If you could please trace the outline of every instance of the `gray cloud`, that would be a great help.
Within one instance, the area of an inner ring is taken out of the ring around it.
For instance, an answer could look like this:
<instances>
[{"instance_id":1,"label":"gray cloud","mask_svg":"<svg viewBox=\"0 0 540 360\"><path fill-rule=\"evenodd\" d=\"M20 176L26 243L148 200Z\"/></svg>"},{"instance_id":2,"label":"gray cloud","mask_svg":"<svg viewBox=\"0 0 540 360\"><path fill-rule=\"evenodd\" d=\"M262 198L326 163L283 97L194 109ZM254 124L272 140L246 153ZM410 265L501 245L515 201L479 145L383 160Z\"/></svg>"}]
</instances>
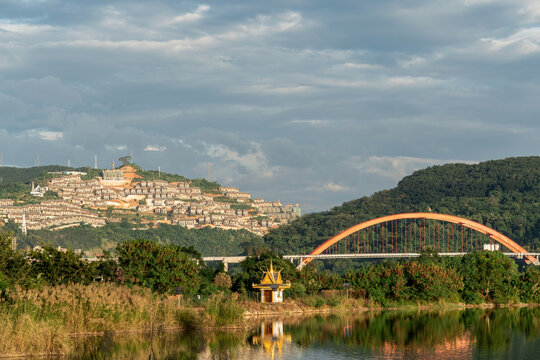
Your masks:
<instances>
[{"instance_id":1,"label":"gray cloud","mask_svg":"<svg viewBox=\"0 0 540 360\"><path fill-rule=\"evenodd\" d=\"M458 160L475 161L519 155L537 155L540 140L539 107L540 8L534 0L488 0L385 2L278 1L271 3L244 1L179 2L175 1L46 1L3 1L0 16L0 147L5 164L31 166L39 152L41 163L67 163L68 157L74 166L91 166L97 153L101 168L132 150L139 165L194 177L206 177L208 163L212 164L212 177L227 185L236 185L258 197L302 204L306 211L321 210L396 184L400 177L421 167Z\"/></svg>"}]
</instances>

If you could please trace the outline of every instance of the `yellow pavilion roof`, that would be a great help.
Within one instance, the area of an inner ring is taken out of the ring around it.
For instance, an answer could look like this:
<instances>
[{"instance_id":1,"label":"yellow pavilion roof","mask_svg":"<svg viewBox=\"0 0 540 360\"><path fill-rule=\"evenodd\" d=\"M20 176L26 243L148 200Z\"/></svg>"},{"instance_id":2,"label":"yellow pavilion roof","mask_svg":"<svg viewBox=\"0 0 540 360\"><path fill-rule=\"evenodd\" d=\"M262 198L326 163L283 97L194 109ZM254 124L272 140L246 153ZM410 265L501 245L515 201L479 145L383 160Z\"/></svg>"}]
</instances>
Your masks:
<instances>
[{"instance_id":1,"label":"yellow pavilion roof","mask_svg":"<svg viewBox=\"0 0 540 360\"><path fill-rule=\"evenodd\" d=\"M273 267L272 261L271 260L269 269L265 271L263 270L264 275L263 278L259 284L252 284L252 288L271 288L271 285L278 285L277 289L281 289L279 290L290 288L291 286L290 282L284 283L282 279L281 274L282 269L275 271Z\"/></svg>"}]
</instances>

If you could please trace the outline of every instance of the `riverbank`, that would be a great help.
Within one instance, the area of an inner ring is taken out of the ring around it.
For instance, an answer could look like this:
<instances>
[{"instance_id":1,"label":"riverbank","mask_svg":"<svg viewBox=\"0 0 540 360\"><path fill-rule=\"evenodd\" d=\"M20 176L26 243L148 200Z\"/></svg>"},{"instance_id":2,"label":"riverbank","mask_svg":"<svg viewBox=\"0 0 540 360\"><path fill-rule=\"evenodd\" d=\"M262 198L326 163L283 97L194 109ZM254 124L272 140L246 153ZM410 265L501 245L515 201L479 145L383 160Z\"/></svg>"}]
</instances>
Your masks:
<instances>
[{"instance_id":1,"label":"riverbank","mask_svg":"<svg viewBox=\"0 0 540 360\"><path fill-rule=\"evenodd\" d=\"M414 304L384 307L372 302L361 299L347 298L341 292L307 296L297 299L286 299L282 304L262 304L253 300L242 299L236 294L218 295L203 301L188 303L175 297L159 296L154 294L148 289L140 287L130 287L107 283L101 284L59 286L25 290L17 288L12 291L9 302L0 302L0 357L71 354L78 336L97 335L109 333L161 333L166 331L189 330L246 328L252 319L281 316L302 316L320 313L337 313L346 314L380 310L438 310L461 309L469 307L496 307L492 304L470 305L452 303ZM510 306L526 306L522 304L513 304Z\"/></svg>"}]
</instances>

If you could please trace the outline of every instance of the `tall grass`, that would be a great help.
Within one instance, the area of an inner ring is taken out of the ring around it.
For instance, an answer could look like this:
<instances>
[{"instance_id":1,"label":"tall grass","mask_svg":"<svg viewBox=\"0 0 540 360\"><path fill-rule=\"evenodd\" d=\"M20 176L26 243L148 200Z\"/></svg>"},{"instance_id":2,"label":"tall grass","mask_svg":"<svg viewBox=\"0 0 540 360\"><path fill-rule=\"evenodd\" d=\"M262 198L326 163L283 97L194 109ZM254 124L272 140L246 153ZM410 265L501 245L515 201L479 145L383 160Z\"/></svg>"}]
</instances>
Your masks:
<instances>
[{"instance_id":1,"label":"tall grass","mask_svg":"<svg viewBox=\"0 0 540 360\"><path fill-rule=\"evenodd\" d=\"M137 287L130 288L109 283L103 284L79 285L75 284L26 290L19 288L14 289L11 294L12 301L8 303L0 303L0 354L67 354L72 348L70 335L77 334L112 331L141 330L151 331L166 327L174 327L178 325L176 314L178 308L174 300L156 297L148 289Z\"/></svg>"},{"instance_id":2,"label":"tall grass","mask_svg":"<svg viewBox=\"0 0 540 360\"><path fill-rule=\"evenodd\" d=\"M206 314L211 322L213 322L215 326L224 326L241 323L243 318L244 310L242 306L238 303L236 294L228 295L221 293L215 295L204 304Z\"/></svg>"}]
</instances>

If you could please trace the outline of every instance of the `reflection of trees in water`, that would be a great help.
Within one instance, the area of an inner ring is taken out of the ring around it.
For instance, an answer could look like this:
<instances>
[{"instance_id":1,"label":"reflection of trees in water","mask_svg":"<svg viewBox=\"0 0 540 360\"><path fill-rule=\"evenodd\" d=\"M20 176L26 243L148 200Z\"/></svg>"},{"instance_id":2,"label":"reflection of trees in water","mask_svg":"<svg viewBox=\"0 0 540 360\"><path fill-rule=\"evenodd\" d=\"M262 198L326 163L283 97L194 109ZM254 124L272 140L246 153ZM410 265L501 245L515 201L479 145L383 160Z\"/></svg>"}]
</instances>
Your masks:
<instances>
[{"instance_id":1,"label":"reflection of trees in water","mask_svg":"<svg viewBox=\"0 0 540 360\"><path fill-rule=\"evenodd\" d=\"M468 309L463 311L421 312L388 311L379 313L367 312L353 319L334 316L324 317L318 316L308 319L299 325L286 327L286 331L291 334L295 343L302 348L333 343L379 351L383 349L393 352L398 349L410 351L415 349L428 350L436 353L451 350L470 350L475 343L477 346L496 350L507 347L511 340L511 333L520 333L530 339L540 338L540 308L506 309Z\"/></svg>"},{"instance_id":2,"label":"reflection of trees in water","mask_svg":"<svg viewBox=\"0 0 540 360\"><path fill-rule=\"evenodd\" d=\"M502 349L508 346L511 342L513 337L513 333L519 333L528 339L536 339L540 338L540 307L526 307L518 309L492 309L488 310L474 309L467 310L463 314L464 320L471 329L472 334L476 340L477 346L480 350L491 350Z\"/></svg>"},{"instance_id":3,"label":"reflection of trees in water","mask_svg":"<svg viewBox=\"0 0 540 360\"><path fill-rule=\"evenodd\" d=\"M237 348L244 344L244 339L235 333L226 333L222 332L210 333L199 331L191 331L186 333L164 333L157 335L118 335L108 334L102 337L86 339L77 346L72 359L127 359L157 359L161 360L172 359L196 359L202 354L206 353L205 358L218 360L233 359Z\"/></svg>"},{"instance_id":4,"label":"reflection of trees in water","mask_svg":"<svg viewBox=\"0 0 540 360\"><path fill-rule=\"evenodd\" d=\"M334 345L340 345L350 349L361 348L374 353L394 354L419 353L441 354L441 360L445 353L461 354L465 357L470 357L478 350L484 354L494 354L510 347L517 334L529 340L540 339L540 307L514 309L473 309L439 312L415 311L408 312L400 311L366 312L354 317L326 316L315 316L304 319L284 322L283 332L291 335L293 342L301 348ZM102 337L88 338L79 343L72 359L179 359L195 359L200 358L221 360L232 359L249 346L254 346L251 340L261 332L259 327L251 332L212 332L192 331L184 333L164 333L157 335L133 335L129 336L108 334Z\"/></svg>"}]
</instances>

